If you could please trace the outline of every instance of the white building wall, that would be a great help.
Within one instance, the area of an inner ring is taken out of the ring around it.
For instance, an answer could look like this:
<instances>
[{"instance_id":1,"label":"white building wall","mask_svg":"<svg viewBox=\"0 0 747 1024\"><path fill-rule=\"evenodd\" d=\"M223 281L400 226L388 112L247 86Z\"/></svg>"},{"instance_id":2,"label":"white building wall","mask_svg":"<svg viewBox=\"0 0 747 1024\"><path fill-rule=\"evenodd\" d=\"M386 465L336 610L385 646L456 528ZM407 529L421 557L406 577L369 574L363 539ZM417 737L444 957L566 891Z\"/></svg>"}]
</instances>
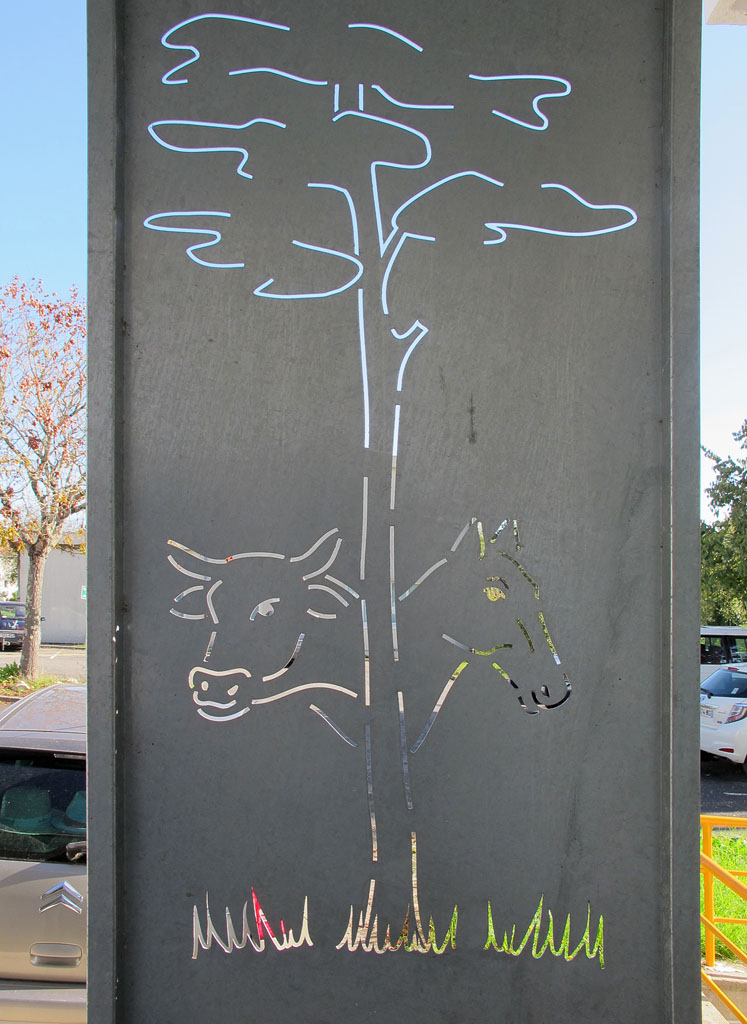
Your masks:
<instances>
[{"instance_id":1,"label":"white building wall","mask_svg":"<svg viewBox=\"0 0 747 1024\"><path fill-rule=\"evenodd\" d=\"M55 548L49 553L45 569L42 600L42 643L84 643L86 638L86 606L85 593L87 560L84 554ZM20 557L19 576L19 600L25 601L27 589L28 557L24 552Z\"/></svg>"}]
</instances>

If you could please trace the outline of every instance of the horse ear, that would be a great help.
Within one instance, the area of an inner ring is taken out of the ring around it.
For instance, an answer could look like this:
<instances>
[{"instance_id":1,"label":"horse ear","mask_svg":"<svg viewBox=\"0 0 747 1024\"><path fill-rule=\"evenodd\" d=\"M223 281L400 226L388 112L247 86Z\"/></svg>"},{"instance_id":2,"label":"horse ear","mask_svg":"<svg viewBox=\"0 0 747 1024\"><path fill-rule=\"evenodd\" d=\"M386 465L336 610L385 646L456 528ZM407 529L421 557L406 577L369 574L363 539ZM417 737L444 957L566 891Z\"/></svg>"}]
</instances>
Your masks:
<instances>
[{"instance_id":1,"label":"horse ear","mask_svg":"<svg viewBox=\"0 0 747 1024\"><path fill-rule=\"evenodd\" d=\"M471 558L476 550L480 559L484 559L493 550L504 550L518 553L522 547L519 530L519 525L516 519L498 518L487 520L473 515L458 532L455 537L450 549L453 554L459 549L461 558L465 553Z\"/></svg>"},{"instance_id":2,"label":"horse ear","mask_svg":"<svg viewBox=\"0 0 747 1024\"><path fill-rule=\"evenodd\" d=\"M299 564L302 574L302 580L306 581L324 573L332 566L336 559L342 543L338 528L333 528L322 535L303 553L289 558L290 562Z\"/></svg>"},{"instance_id":3,"label":"horse ear","mask_svg":"<svg viewBox=\"0 0 747 1024\"><path fill-rule=\"evenodd\" d=\"M215 561L173 540L169 539L166 543L169 549L168 562L182 575L189 578L206 582L212 579L210 563Z\"/></svg>"}]
</instances>

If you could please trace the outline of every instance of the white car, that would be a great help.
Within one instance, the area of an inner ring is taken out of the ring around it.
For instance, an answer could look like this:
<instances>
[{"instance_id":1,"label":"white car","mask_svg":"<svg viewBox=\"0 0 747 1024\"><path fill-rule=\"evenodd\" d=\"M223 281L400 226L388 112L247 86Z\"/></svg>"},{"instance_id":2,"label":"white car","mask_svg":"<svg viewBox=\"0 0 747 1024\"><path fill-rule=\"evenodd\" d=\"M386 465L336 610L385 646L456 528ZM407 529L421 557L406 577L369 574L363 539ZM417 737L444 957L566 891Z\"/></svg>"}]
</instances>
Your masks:
<instances>
[{"instance_id":1,"label":"white car","mask_svg":"<svg viewBox=\"0 0 747 1024\"><path fill-rule=\"evenodd\" d=\"M740 663L719 668L702 683L700 689L700 750L709 754L725 758L742 765L747 773L747 680L747 664Z\"/></svg>"},{"instance_id":2,"label":"white car","mask_svg":"<svg viewBox=\"0 0 747 1024\"><path fill-rule=\"evenodd\" d=\"M87 905L86 830L86 686L55 684L21 699L0 714L0 1021L57 1024L82 1024L86 1019L86 915Z\"/></svg>"}]
</instances>

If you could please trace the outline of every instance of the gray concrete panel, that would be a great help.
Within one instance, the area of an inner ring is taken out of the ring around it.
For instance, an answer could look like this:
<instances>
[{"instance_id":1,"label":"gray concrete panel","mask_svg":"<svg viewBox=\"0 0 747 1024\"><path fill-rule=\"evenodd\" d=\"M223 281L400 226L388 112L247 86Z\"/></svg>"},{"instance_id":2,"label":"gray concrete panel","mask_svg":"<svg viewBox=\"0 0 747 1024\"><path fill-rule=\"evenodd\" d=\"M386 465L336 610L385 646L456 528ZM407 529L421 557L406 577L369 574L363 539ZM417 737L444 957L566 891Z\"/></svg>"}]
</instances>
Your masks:
<instances>
[{"instance_id":1,"label":"gray concrete panel","mask_svg":"<svg viewBox=\"0 0 747 1024\"><path fill-rule=\"evenodd\" d=\"M118 782L105 830L119 855L92 862L92 917L115 907L116 921L91 951L91 1002L100 1020L222 1020L242 1012L269 1020L370 1022L385 1014L420 1021L695 1021L698 1008L696 697L697 450L695 232L698 25L696 5L533 4L261 4L211 15L193 3L149 5L133 0L92 18L94 226L102 250L91 340L101 339L93 423L100 504L89 553L102 570L88 634L104 684L93 692L92 720L108 730L93 741L92 811L100 820Z\"/></svg>"}]
</instances>

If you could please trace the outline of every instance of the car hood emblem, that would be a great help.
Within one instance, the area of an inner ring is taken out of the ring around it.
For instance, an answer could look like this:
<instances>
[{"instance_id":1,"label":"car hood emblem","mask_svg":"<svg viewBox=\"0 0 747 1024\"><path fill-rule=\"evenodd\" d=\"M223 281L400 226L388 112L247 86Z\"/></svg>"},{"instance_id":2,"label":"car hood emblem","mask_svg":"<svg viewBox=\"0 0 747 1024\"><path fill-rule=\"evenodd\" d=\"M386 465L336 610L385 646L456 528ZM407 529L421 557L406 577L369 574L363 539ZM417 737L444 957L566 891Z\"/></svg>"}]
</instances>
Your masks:
<instances>
[{"instance_id":1,"label":"car hood emblem","mask_svg":"<svg viewBox=\"0 0 747 1024\"><path fill-rule=\"evenodd\" d=\"M45 891L40 898L42 904L39 909L40 914L57 906L62 906L78 914L82 914L83 901L84 897L69 883L65 880Z\"/></svg>"}]
</instances>

